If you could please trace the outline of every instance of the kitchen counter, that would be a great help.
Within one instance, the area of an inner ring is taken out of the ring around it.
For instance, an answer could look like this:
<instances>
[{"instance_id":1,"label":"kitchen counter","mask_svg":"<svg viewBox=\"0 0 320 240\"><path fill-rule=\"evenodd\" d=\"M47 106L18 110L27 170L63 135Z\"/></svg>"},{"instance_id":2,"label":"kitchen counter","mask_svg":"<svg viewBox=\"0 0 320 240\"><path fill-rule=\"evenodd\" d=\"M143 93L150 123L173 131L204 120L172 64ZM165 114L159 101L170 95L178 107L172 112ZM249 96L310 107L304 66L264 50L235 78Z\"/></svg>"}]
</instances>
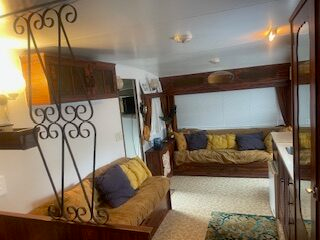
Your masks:
<instances>
[{"instance_id":1,"label":"kitchen counter","mask_svg":"<svg viewBox=\"0 0 320 240\"><path fill-rule=\"evenodd\" d=\"M293 139L292 132L273 132L271 133L274 143L276 146L286 168L291 178L294 180L294 166L293 155L292 155L287 152L286 147L292 147L293 145Z\"/></svg>"}]
</instances>

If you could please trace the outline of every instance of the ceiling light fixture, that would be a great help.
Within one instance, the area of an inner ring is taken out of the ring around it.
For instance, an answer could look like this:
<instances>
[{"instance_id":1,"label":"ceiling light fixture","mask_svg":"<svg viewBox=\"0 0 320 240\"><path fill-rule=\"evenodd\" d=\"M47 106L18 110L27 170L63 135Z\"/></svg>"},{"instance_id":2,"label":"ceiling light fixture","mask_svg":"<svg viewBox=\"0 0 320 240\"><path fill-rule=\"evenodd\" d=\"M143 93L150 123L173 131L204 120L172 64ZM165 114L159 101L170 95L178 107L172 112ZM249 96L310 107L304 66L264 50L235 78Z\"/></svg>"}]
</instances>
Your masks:
<instances>
[{"instance_id":1,"label":"ceiling light fixture","mask_svg":"<svg viewBox=\"0 0 320 240\"><path fill-rule=\"evenodd\" d=\"M267 35L270 43L271 42L272 42L276 36L278 32L278 29L276 28L271 28Z\"/></svg>"},{"instance_id":2,"label":"ceiling light fixture","mask_svg":"<svg viewBox=\"0 0 320 240\"><path fill-rule=\"evenodd\" d=\"M192 37L192 36L191 32L185 32L187 33L183 34L178 33L171 37L170 39L174 40L177 43L186 43L190 41L191 41Z\"/></svg>"},{"instance_id":3,"label":"ceiling light fixture","mask_svg":"<svg viewBox=\"0 0 320 240\"><path fill-rule=\"evenodd\" d=\"M220 63L220 58L219 57L215 57L209 60L209 62L213 64L217 64Z\"/></svg>"}]
</instances>

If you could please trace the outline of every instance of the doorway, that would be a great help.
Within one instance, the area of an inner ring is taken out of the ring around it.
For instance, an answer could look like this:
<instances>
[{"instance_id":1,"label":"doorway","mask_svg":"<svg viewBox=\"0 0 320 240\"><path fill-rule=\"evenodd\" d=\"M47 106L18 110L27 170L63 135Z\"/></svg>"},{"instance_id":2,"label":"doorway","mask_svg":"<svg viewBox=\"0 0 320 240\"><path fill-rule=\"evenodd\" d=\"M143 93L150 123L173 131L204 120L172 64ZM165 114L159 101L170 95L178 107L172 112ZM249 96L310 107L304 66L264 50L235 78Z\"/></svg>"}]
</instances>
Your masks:
<instances>
[{"instance_id":1,"label":"doorway","mask_svg":"<svg viewBox=\"0 0 320 240\"><path fill-rule=\"evenodd\" d=\"M123 87L119 91L119 99L121 119L122 125L125 153L126 157L133 157L138 156L143 160L143 155L142 141L139 117L139 110L137 96L136 83L136 79L123 79Z\"/></svg>"}]
</instances>

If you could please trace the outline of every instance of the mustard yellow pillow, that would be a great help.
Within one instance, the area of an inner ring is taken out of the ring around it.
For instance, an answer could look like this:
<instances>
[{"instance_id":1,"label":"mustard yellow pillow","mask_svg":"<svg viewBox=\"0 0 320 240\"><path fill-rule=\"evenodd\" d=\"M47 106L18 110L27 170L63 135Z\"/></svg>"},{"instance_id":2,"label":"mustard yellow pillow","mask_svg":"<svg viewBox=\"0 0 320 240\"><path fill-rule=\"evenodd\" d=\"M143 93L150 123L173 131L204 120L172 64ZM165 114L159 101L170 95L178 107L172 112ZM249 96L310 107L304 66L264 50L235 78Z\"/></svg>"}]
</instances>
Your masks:
<instances>
[{"instance_id":1,"label":"mustard yellow pillow","mask_svg":"<svg viewBox=\"0 0 320 240\"><path fill-rule=\"evenodd\" d=\"M184 134L180 132L174 132L174 136L176 141L178 150L180 151L187 150L187 144Z\"/></svg>"},{"instance_id":2,"label":"mustard yellow pillow","mask_svg":"<svg viewBox=\"0 0 320 240\"><path fill-rule=\"evenodd\" d=\"M124 172L128 179L132 188L135 189L137 189L139 186L139 182L137 177L134 173L134 172L130 170L126 164L121 164L120 166L123 172Z\"/></svg>"},{"instance_id":3,"label":"mustard yellow pillow","mask_svg":"<svg viewBox=\"0 0 320 240\"><path fill-rule=\"evenodd\" d=\"M236 135L234 134L226 134L227 142L227 148L230 149L235 149L236 147Z\"/></svg>"},{"instance_id":4,"label":"mustard yellow pillow","mask_svg":"<svg viewBox=\"0 0 320 240\"><path fill-rule=\"evenodd\" d=\"M273 153L273 150L272 137L271 133L270 133L265 137L264 142L266 149L267 152L272 153Z\"/></svg>"},{"instance_id":5,"label":"mustard yellow pillow","mask_svg":"<svg viewBox=\"0 0 320 240\"><path fill-rule=\"evenodd\" d=\"M226 135L207 135L208 139L207 149L214 150L223 149L227 149L228 147L228 143Z\"/></svg>"},{"instance_id":6,"label":"mustard yellow pillow","mask_svg":"<svg viewBox=\"0 0 320 240\"><path fill-rule=\"evenodd\" d=\"M304 133L300 133L299 136L299 143L301 148L304 149L310 149L311 147L311 133L306 132Z\"/></svg>"},{"instance_id":7,"label":"mustard yellow pillow","mask_svg":"<svg viewBox=\"0 0 320 240\"><path fill-rule=\"evenodd\" d=\"M133 189L137 189L148 177L152 176L152 175L150 171L142 160L137 157L135 158L133 158L129 161L120 165L121 168L128 178L131 186L132 186Z\"/></svg>"},{"instance_id":8,"label":"mustard yellow pillow","mask_svg":"<svg viewBox=\"0 0 320 240\"><path fill-rule=\"evenodd\" d=\"M136 158L132 158L137 161L138 161L141 166L143 167L146 172L148 176L149 177L153 176L152 175L151 171L149 169L146 165L139 157L134 157Z\"/></svg>"}]
</instances>

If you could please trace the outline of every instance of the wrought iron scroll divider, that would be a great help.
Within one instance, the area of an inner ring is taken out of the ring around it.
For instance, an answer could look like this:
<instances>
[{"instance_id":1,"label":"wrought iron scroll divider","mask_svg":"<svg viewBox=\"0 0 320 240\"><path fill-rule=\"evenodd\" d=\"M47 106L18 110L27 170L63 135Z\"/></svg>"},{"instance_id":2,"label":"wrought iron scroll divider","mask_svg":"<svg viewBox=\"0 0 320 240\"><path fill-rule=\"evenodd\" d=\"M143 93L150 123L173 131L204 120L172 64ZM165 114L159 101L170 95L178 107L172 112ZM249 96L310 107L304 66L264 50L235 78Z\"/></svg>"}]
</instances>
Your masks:
<instances>
[{"instance_id":1,"label":"wrought iron scroll divider","mask_svg":"<svg viewBox=\"0 0 320 240\"><path fill-rule=\"evenodd\" d=\"M90 197L87 193L81 177L73 147L70 142L71 139L77 139L90 140L91 136L93 145L92 162L92 179L95 179L97 135L97 131L95 126L92 121L94 110L88 94L85 81L81 81L81 86L86 95L87 100L85 103L73 104L62 104L61 100L62 84L62 41L65 40L71 58L75 61L73 51L64 24L65 23L71 24L76 22L77 18L77 10L73 5L69 4L58 5L58 6L41 9L18 16L16 18L13 25L15 32L20 35L26 34L28 46L27 52L28 56L28 77L27 77L29 112L30 117L34 123L34 134L39 152L55 196L57 204L51 205L48 210L49 215L56 220L96 224L105 224L109 217L107 211L103 209L95 209L94 198L95 191L93 190ZM43 31L47 29L53 28L57 26L58 85L56 90L47 68L43 62L37 40L34 33ZM51 95L53 99L54 104L49 106L41 107L32 105L32 62L31 55L35 52L50 86ZM69 154L83 193L87 206L65 206L65 166L67 153ZM60 140L57 138L61 138L61 153L60 157L61 163L61 192L59 193L48 164L48 158L41 143L46 140ZM90 186L94 189L95 184L93 180ZM89 208L89 217L83 217L88 215Z\"/></svg>"}]
</instances>

